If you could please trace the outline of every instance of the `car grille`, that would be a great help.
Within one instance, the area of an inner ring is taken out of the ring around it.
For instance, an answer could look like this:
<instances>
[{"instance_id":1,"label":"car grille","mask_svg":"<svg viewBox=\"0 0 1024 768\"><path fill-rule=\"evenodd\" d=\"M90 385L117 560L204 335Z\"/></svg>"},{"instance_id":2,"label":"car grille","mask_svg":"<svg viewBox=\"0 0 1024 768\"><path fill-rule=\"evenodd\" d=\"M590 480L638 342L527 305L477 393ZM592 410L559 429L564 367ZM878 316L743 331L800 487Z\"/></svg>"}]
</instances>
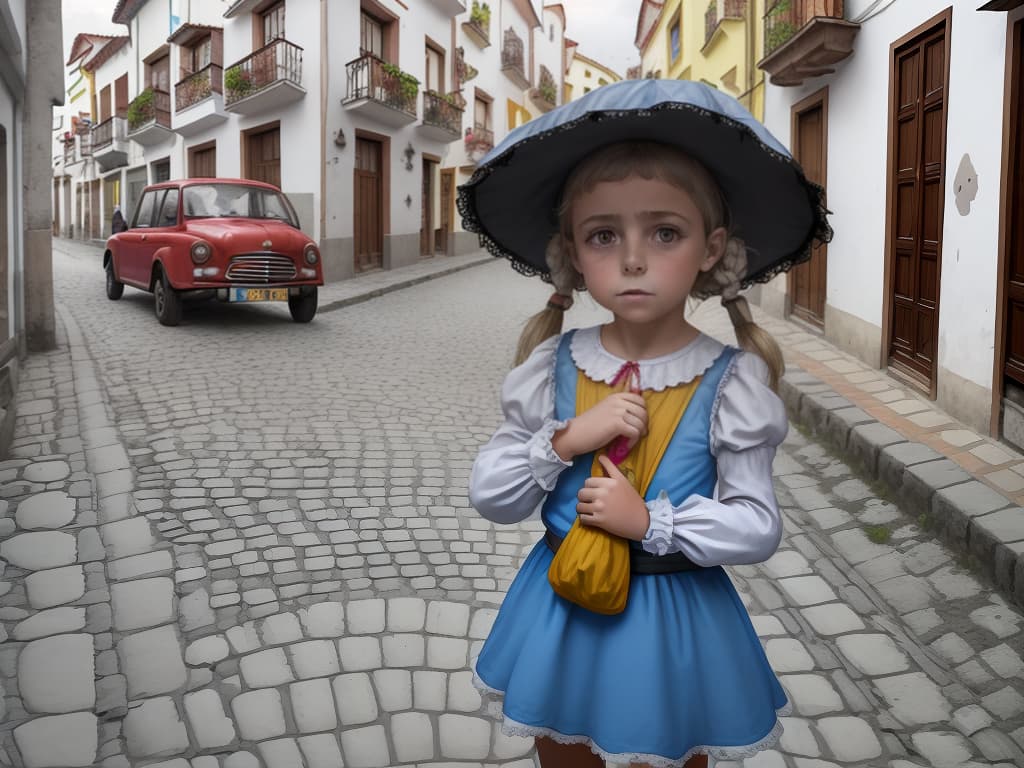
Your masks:
<instances>
[{"instance_id":1,"label":"car grille","mask_svg":"<svg viewBox=\"0 0 1024 768\"><path fill-rule=\"evenodd\" d=\"M285 256L269 254L252 254L233 257L226 272L227 279L238 282L253 283L272 283L293 280L296 276L296 268L293 260Z\"/></svg>"}]
</instances>

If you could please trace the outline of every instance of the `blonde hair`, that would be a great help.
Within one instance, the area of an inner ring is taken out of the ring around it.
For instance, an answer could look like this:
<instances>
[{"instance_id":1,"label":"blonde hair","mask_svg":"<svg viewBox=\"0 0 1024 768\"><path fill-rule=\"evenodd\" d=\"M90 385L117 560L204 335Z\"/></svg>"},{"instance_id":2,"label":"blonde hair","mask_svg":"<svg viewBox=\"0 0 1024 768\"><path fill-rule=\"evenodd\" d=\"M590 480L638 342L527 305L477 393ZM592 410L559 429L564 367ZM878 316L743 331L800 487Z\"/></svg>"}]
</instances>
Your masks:
<instances>
[{"instance_id":1,"label":"blonde hair","mask_svg":"<svg viewBox=\"0 0 1024 768\"><path fill-rule=\"evenodd\" d=\"M571 172L563 188L559 205L560 230L549 240L545 255L550 271L550 279L557 293L571 297L573 291L585 288L582 277L572 265L572 234L571 205L578 197L604 182L620 181L633 176L664 181L686 192L702 215L706 235L720 227L729 228L728 207L714 179L698 161L674 147L653 142L625 142L606 146L584 160ZM746 272L746 247L742 240L728 235L724 254L711 270L699 274L691 292L693 298L700 300L719 293L730 315L740 347L761 357L768 364L772 389L776 388L785 366L781 350L772 336L754 323L745 298L738 293L740 281ZM520 337L514 364L520 365L542 341L561 333L564 311L550 305L529 319Z\"/></svg>"}]
</instances>

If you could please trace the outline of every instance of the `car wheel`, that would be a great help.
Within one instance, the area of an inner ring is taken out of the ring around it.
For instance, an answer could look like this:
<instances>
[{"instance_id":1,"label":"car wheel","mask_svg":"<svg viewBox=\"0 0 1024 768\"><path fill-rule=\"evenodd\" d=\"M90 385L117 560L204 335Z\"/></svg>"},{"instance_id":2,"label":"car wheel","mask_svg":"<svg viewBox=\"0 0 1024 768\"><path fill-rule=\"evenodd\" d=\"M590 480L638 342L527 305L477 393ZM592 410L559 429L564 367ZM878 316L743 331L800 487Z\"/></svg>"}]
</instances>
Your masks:
<instances>
[{"instance_id":1,"label":"car wheel","mask_svg":"<svg viewBox=\"0 0 1024 768\"><path fill-rule=\"evenodd\" d=\"M181 320L182 307L181 299L178 293L170 284L162 270L154 285L154 297L156 317L161 324L167 326L177 326Z\"/></svg>"},{"instance_id":2,"label":"car wheel","mask_svg":"<svg viewBox=\"0 0 1024 768\"><path fill-rule=\"evenodd\" d=\"M113 262L111 258L106 267L106 294L108 299L113 300L117 300L122 297L124 290L124 284L116 279L113 266Z\"/></svg>"},{"instance_id":3,"label":"car wheel","mask_svg":"<svg viewBox=\"0 0 1024 768\"><path fill-rule=\"evenodd\" d=\"M291 315L294 321L298 323L307 323L311 321L315 315L317 308L317 288L314 286L306 292L301 292L295 296L289 296L288 304Z\"/></svg>"}]
</instances>

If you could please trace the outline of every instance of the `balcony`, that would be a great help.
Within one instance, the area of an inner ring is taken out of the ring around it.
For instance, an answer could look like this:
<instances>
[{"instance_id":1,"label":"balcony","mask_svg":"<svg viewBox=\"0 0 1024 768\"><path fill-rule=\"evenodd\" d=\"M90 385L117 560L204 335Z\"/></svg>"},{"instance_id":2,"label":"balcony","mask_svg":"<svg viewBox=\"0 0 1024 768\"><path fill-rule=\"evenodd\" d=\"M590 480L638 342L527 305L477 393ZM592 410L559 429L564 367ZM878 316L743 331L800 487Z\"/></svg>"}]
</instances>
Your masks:
<instances>
[{"instance_id":1,"label":"balcony","mask_svg":"<svg viewBox=\"0 0 1024 768\"><path fill-rule=\"evenodd\" d=\"M502 52L502 71L515 83L524 90L530 87L530 82L526 75L524 63L524 49L523 42L511 27L504 34Z\"/></svg>"},{"instance_id":2,"label":"balcony","mask_svg":"<svg viewBox=\"0 0 1024 768\"><path fill-rule=\"evenodd\" d=\"M277 110L304 97L306 90L301 86L303 49L283 39L277 39L225 69L223 77L224 109L242 115L250 115Z\"/></svg>"},{"instance_id":3,"label":"balcony","mask_svg":"<svg viewBox=\"0 0 1024 768\"><path fill-rule=\"evenodd\" d=\"M465 13L466 7L464 0L433 0L433 4L447 16L452 17Z\"/></svg>"},{"instance_id":4,"label":"balcony","mask_svg":"<svg viewBox=\"0 0 1024 768\"><path fill-rule=\"evenodd\" d=\"M102 172L127 164L127 120L122 117L115 116L96 125L92 131L92 154Z\"/></svg>"},{"instance_id":5,"label":"balcony","mask_svg":"<svg viewBox=\"0 0 1024 768\"><path fill-rule=\"evenodd\" d=\"M547 112L553 109L557 104L557 84L551 72L543 65L541 65L538 86L530 90L530 97L539 110L543 112Z\"/></svg>"},{"instance_id":6,"label":"balcony","mask_svg":"<svg viewBox=\"0 0 1024 768\"><path fill-rule=\"evenodd\" d=\"M464 32L481 50L490 46L490 6L485 2L481 4L478 0L473 0L469 20L461 24Z\"/></svg>"},{"instance_id":7,"label":"balcony","mask_svg":"<svg viewBox=\"0 0 1024 768\"><path fill-rule=\"evenodd\" d=\"M861 26L844 20L843 0L773 0L764 18L764 36L765 56L757 65L769 74L771 83L780 86L797 86L807 79L834 72L834 65L849 57L853 50L853 40Z\"/></svg>"},{"instance_id":8,"label":"balcony","mask_svg":"<svg viewBox=\"0 0 1024 768\"><path fill-rule=\"evenodd\" d=\"M172 117L172 129L182 136L192 136L227 120L228 115L224 109L223 88L223 69L218 65L212 63L179 81L175 86L175 111Z\"/></svg>"},{"instance_id":9,"label":"balcony","mask_svg":"<svg viewBox=\"0 0 1024 768\"><path fill-rule=\"evenodd\" d=\"M362 114L380 123L394 127L402 127L417 120L417 101L419 81L393 65L389 64L370 54L366 54L346 64L347 78L347 94L342 103L345 108Z\"/></svg>"},{"instance_id":10,"label":"balcony","mask_svg":"<svg viewBox=\"0 0 1024 768\"><path fill-rule=\"evenodd\" d=\"M462 122L464 110L459 104L461 98L460 94L441 94L431 91L423 91L423 118L421 123L418 127L420 133L430 139L447 143L457 140L462 135Z\"/></svg>"},{"instance_id":11,"label":"balcony","mask_svg":"<svg viewBox=\"0 0 1024 768\"><path fill-rule=\"evenodd\" d=\"M721 27L721 23L726 20L743 20L746 12L746 0L711 0L705 14L705 36L703 50L707 48Z\"/></svg>"},{"instance_id":12,"label":"balcony","mask_svg":"<svg viewBox=\"0 0 1024 768\"><path fill-rule=\"evenodd\" d=\"M494 135L492 130L478 123L476 123L472 129L467 129L464 140L465 149L468 157L476 163L488 152L494 147Z\"/></svg>"},{"instance_id":13,"label":"balcony","mask_svg":"<svg viewBox=\"0 0 1024 768\"><path fill-rule=\"evenodd\" d=\"M151 145L159 143L171 137L170 94L165 91L147 87L129 104L127 113L128 131L128 138L142 145Z\"/></svg>"},{"instance_id":14,"label":"balcony","mask_svg":"<svg viewBox=\"0 0 1024 768\"><path fill-rule=\"evenodd\" d=\"M73 139L70 141L63 141L63 163L65 166L70 165L76 162L75 144Z\"/></svg>"}]
</instances>

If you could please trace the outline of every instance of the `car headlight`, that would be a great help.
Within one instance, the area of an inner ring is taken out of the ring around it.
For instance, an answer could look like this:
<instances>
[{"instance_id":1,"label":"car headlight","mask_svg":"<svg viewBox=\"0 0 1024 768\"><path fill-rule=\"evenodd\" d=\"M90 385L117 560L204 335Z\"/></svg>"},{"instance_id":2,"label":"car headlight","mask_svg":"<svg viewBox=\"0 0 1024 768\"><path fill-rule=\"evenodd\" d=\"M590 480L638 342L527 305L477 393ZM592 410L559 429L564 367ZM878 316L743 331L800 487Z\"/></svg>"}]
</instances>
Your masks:
<instances>
[{"instance_id":1,"label":"car headlight","mask_svg":"<svg viewBox=\"0 0 1024 768\"><path fill-rule=\"evenodd\" d=\"M304 250L304 258L306 263L311 266L317 264L319 257L318 249L314 243L308 243Z\"/></svg>"},{"instance_id":2,"label":"car headlight","mask_svg":"<svg viewBox=\"0 0 1024 768\"><path fill-rule=\"evenodd\" d=\"M191 247L191 252L190 250L192 261L196 264L203 264L208 261L212 254L212 248L208 243L201 241L196 241Z\"/></svg>"}]
</instances>

